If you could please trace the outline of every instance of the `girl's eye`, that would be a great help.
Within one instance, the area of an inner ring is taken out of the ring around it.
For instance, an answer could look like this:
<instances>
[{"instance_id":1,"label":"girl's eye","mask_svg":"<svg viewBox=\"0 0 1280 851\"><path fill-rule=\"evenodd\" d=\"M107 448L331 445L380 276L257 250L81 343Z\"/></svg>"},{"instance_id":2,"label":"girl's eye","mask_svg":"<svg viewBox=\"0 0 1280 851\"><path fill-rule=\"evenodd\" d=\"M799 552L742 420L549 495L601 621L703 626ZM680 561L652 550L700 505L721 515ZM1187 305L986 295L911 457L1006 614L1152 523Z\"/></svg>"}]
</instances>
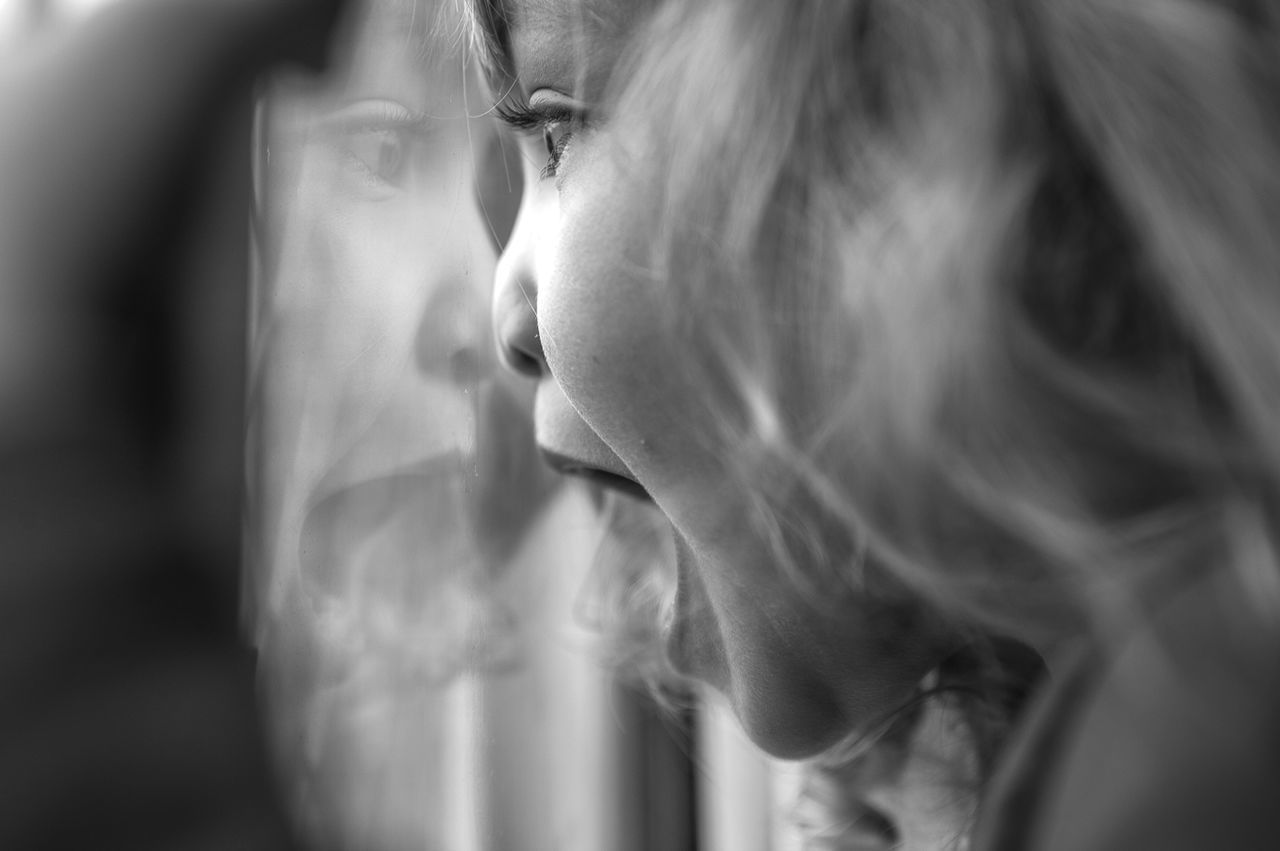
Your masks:
<instances>
[{"instance_id":1,"label":"girl's eye","mask_svg":"<svg viewBox=\"0 0 1280 851\"><path fill-rule=\"evenodd\" d=\"M583 110L560 105L532 106L503 102L497 106L496 113L505 124L527 139L535 139L541 134L547 156L546 164L540 173L543 179L556 177L559 173L565 153L576 133L588 126L587 116Z\"/></svg>"},{"instance_id":2,"label":"girl's eye","mask_svg":"<svg viewBox=\"0 0 1280 851\"><path fill-rule=\"evenodd\" d=\"M544 178L554 177L557 173L563 156L573 136L570 122L565 120L550 121L543 125L543 139L548 155L547 163L541 172Z\"/></svg>"}]
</instances>

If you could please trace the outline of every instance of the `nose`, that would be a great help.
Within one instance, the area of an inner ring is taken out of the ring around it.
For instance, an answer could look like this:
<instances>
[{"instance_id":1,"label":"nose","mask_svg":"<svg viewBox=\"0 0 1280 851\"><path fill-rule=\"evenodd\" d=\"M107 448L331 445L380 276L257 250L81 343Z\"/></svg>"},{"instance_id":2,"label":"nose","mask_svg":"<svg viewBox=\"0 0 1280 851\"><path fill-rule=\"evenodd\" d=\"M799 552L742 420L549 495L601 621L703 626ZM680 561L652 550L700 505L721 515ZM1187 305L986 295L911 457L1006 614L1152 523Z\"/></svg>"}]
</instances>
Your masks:
<instances>
[{"instance_id":1,"label":"nose","mask_svg":"<svg viewBox=\"0 0 1280 851\"><path fill-rule=\"evenodd\" d=\"M537 314L537 288L535 272L535 250L528 236L529 227L521 227L527 211L522 209L509 242L497 265L493 301L493 319L495 336L501 359L508 368L521 375L538 378L547 374L546 362L539 334Z\"/></svg>"},{"instance_id":2,"label":"nose","mask_svg":"<svg viewBox=\"0 0 1280 851\"><path fill-rule=\"evenodd\" d=\"M473 386L494 366L488 354L490 350L486 336L484 292L467 276L457 276L429 282L430 294L421 310L414 347L417 372L421 375L449 382L461 387Z\"/></svg>"}]
</instances>

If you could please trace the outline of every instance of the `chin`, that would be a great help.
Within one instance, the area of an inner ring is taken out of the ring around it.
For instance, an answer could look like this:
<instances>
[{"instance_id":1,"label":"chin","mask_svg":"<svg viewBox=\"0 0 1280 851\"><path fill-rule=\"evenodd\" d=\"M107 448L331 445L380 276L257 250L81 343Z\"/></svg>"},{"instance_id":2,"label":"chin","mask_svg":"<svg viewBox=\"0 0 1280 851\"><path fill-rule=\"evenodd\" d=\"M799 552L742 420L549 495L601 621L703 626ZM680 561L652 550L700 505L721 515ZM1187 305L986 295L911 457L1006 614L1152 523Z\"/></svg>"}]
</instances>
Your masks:
<instances>
[{"instance_id":1,"label":"chin","mask_svg":"<svg viewBox=\"0 0 1280 851\"><path fill-rule=\"evenodd\" d=\"M745 733L754 744L772 757L787 760L807 759L821 754L847 738L853 732L845 715L831 698L824 694L815 694L802 686L780 698L757 694L749 697L731 696L730 703Z\"/></svg>"}]
</instances>

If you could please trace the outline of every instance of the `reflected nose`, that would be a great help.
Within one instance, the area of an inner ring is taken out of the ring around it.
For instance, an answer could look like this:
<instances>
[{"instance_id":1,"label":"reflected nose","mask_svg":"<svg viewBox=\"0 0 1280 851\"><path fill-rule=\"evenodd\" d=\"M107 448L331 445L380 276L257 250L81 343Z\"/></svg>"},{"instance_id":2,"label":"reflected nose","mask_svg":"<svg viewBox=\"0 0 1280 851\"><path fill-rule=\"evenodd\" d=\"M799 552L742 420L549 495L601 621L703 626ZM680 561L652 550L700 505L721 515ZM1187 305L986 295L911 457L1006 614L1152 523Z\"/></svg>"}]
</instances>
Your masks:
<instances>
[{"instance_id":1,"label":"reflected nose","mask_svg":"<svg viewBox=\"0 0 1280 851\"><path fill-rule=\"evenodd\" d=\"M471 386L479 382L492 368L487 337L485 301L471 279L461 277L454 281L438 281L422 310L415 345L415 357L418 372L422 375L447 381L461 387Z\"/></svg>"},{"instance_id":2,"label":"reflected nose","mask_svg":"<svg viewBox=\"0 0 1280 851\"><path fill-rule=\"evenodd\" d=\"M537 288L533 271L533 250L522 237L521 223L518 219L512 239L497 265L493 303L494 330L501 359L508 368L522 375L539 378L547 374L547 368L539 333L537 317Z\"/></svg>"}]
</instances>

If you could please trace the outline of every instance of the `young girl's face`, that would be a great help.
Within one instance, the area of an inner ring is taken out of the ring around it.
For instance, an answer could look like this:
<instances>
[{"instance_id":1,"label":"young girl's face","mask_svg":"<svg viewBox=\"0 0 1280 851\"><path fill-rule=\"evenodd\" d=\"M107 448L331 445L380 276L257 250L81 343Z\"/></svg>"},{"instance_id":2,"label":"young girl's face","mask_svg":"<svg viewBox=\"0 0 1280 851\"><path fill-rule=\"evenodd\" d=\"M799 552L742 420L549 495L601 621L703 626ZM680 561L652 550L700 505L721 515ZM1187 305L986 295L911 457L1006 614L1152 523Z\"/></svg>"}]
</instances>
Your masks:
<instances>
[{"instance_id":1,"label":"young girl's face","mask_svg":"<svg viewBox=\"0 0 1280 851\"><path fill-rule=\"evenodd\" d=\"M670 293L680 280L658 280L647 270L647 249L653 241L663 164L606 98L616 63L653 8L633 0L515 0L510 11L510 61L519 83L502 101L507 120L520 127L525 187L521 210L496 276L494 322L506 362L537 380L536 426L539 445L554 466L651 498L672 523L678 555L678 590L665 638L675 667L723 692L758 745L780 756L806 756L879 719L902 703L938 657L939 643L913 608L845 589L818 603L783 572L748 518L747 494L730 484L727 462L736 447L713 445L694 436L708 433L697 420L706 396L690 379L690 365L709 355L701 335L671 333ZM695 135L698 126L673 128Z\"/></svg>"}]
</instances>

